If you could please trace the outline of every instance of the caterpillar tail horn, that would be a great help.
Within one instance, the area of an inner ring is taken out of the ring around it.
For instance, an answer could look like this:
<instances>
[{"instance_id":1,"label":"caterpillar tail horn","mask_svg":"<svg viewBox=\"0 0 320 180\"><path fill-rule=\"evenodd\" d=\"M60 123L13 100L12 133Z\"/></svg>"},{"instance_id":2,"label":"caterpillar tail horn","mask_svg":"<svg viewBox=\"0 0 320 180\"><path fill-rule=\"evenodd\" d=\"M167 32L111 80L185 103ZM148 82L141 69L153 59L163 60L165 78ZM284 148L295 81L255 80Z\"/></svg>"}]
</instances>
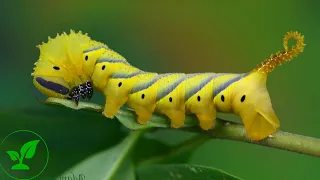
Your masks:
<instances>
[{"instance_id":1,"label":"caterpillar tail horn","mask_svg":"<svg viewBox=\"0 0 320 180\"><path fill-rule=\"evenodd\" d=\"M280 65L291 60L303 51L305 45L303 36L297 32L289 32L284 36L283 40L284 52L279 52L269 58L263 62L241 81L235 84L232 90L234 99L233 108L241 117L244 124L246 128L246 133L248 137L252 140L261 140L274 133L280 128L280 122L272 106L271 100L266 86L267 76L275 67ZM288 41L292 38L296 39L296 44L289 49L288 46ZM242 103L240 98L245 98L245 100Z\"/></svg>"},{"instance_id":2,"label":"caterpillar tail horn","mask_svg":"<svg viewBox=\"0 0 320 180\"><path fill-rule=\"evenodd\" d=\"M254 71L261 72L265 74L267 74L274 70L275 67L280 65L286 62L290 61L295 57L302 52L303 52L305 44L304 43L304 36L297 32L293 32L291 31L286 34L283 39L283 44L285 51L279 52L278 51L275 55L271 55L268 59L264 61L253 70ZM296 44L289 49L288 46L288 41L292 38L296 39Z\"/></svg>"}]
</instances>

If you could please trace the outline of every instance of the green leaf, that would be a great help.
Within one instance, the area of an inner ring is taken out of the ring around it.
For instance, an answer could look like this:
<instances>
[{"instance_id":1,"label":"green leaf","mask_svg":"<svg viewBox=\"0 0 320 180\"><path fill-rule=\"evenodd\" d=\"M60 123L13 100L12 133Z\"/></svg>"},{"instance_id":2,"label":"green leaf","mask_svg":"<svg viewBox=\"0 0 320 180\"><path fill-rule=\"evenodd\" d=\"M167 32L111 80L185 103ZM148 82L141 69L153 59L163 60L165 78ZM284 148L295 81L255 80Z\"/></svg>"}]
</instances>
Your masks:
<instances>
[{"instance_id":1,"label":"green leaf","mask_svg":"<svg viewBox=\"0 0 320 180\"><path fill-rule=\"evenodd\" d=\"M0 116L1 124L5 124L0 131L0 140L2 140L10 133L18 129L24 129L31 130L38 133L38 131L45 141L50 141L50 139L63 139L63 141L56 143L55 148L51 148L49 143L50 157L50 161L44 173L46 177L55 177L90 155L96 152L109 148L122 140L129 131L123 131L123 125L115 120L106 119L99 113L91 111L86 111L76 112L73 110L60 106L46 105L37 103L37 105L30 105L26 107L23 106L15 108L5 107L4 108L0 107ZM11 161L10 156L4 151L14 150L20 154L20 150L23 144L31 140L35 140L36 136L32 139L12 138L5 140L6 147L18 147L4 149L0 145L0 149L2 148L7 160L15 164L19 161ZM24 159L23 163L29 165L32 171L38 163L38 166L44 159L40 157L45 157L46 149L41 147L45 145L40 141L37 147L36 152L31 162L27 161L30 159ZM71 147L76 150L70 154L70 150L65 147L65 142ZM74 124L76 125L71 127L65 124ZM59 133L54 133L55 129L59 129ZM85 138L89 140L84 145L83 142L87 140L82 139ZM45 130L50 123L50 129ZM1 176L0 174L0 180L4 180ZM89 139L94 139L94 141L90 141Z\"/></svg>"},{"instance_id":2,"label":"green leaf","mask_svg":"<svg viewBox=\"0 0 320 180\"><path fill-rule=\"evenodd\" d=\"M126 109L120 109L115 116L117 117L117 118L123 125L132 130L138 130L147 129L155 127L168 128L170 127L170 122L168 118L162 115L158 114L153 114L151 119L146 125L142 125L136 122L137 117L133 110ZM69 108L78 110L83 109L92 110L96 111L101 112L103 111L103 107L99 105L93 103L83 102L79 102L78 106L72 101L64 99L56 98L48 98L45 102L46 104L50 104L61 105ZM194 126L198 124L197 117L196 119L194 115L187 115L183 125L182 127L190 127Z\"/></svg>"},{"instance_id":3,"label":"green leaf","mask_svg":"<svg viewBox=\"0 0 320 180\"><path fill-rule=\"evenodd\" d=\"M113 179L114 180L134 180L136 179L135 168L133 164L130 159L128 159L124 161Z\"/></svg>"},{"instance_id":4,"label":"green leaf","mask_svg":"<svg viewBox=\"0 0 320 180\"><path fill-rule=\"evenodd\" d=\"M51 97L47 99L46 100L44 103L49 104L61 105L69 108L77 110L84 109L91 110L95 111L102 112L103 108L102 106L92 103L83 102L79 102L79 103L77 106L74 102L74 101L58 98L53 98Z\"/></svg>"},{"instance_id":5,"label":"green leaf","mask_svg":"<svg viewBox=\"0 0 320 180\"><path fill-rule=\"evenodd\" d=\"M165 179L166 180L178 180L180 179L197 180L240 180L240 178L236 177L225 172L221 170L209 167L201 166L197 165L181 164L160 164L156 165L152 165L148 166L138 169L137 173L138 175L139 180L161 180Z\"/></svg>"},{"instance_id":6,"label":"green leaf","mask_svg":"<svg viewBox=\"0 0 320 180\"><path fill-rule=\"evenodd\" d=\"M19 159L19 154L15 151L7 151L7 153L10 157L12 161L15 161Z\"/></svg>"},{"instance_id":7,"label":"green leaf","mask_svg":"<svg viewBox=\"0 0 320 180\"><path fill-rule=\"evenodd\" d=\"M24 144L21 149L20 151L21 155L21 158L25 158L29 159L33 157L35 153L37 145L40 141L41 140L32 140L34 141L30 141Z\"/></svg>"},{"instance_id":8,"label":"green leaf","mask_svg":"<svg viewBox=\"0 0 320 180\"><path fill-rule=\"evenodd\" d=\"M124 160L135 143L143 131L132 131L122 142L111 148L95 154L89 157L73 167L66 171L62 176L66 176L71 172L75 174L83 174L86 178L91 179L109 179L113 178L122 164Z\"/></svg>"},{"instance_id":9,"label":"green leaf","mask_svg":"<svg viewBox=\"0 0 320 180\"><path fill-rule=\"evenodd\" d=\"M161 163L186 163L192 153L196 150L198 146L203 144L207 140L209 139L209 136L202 135L198 135L190 139L175 145L169 145L154 139L140 138L135 149L133 154L134 162L138 164L139 166L143 165L147 165Z\"/></svg>"},{"instance_id":10,"label":"green leaf","mask_svg":"<svg viewBox=\"0 0 320 180\"><path fill-rule=\"evenodd\" d=\"M173 147L157 140L153 139L149 139L145 137L141 137L137 143L136 147L134 150L132 154L132 158L134 162L134 163L139 165L144 162L167 153L170 153Z\"/></svg>"}]
</instances>

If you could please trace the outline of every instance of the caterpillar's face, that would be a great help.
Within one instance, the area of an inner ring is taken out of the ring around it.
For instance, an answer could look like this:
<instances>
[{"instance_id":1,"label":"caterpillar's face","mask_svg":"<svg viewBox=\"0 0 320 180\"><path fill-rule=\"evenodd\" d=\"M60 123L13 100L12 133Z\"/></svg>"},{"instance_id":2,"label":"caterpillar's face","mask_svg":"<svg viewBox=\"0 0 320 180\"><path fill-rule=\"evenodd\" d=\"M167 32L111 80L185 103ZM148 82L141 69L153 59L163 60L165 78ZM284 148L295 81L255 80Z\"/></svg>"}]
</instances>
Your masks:
<instances>
[{"instance_id":1,"label":"caterpillar's face","mask_svg":"<svg viewBox=\"0 0 320 180\"><path fill-rule=\"evenodd\" d=\"M226 89L220 93L215 97L214 101L218 110L227 111L232 112L241 116L243 122L246 127L247 135L250 139L257 140L263 139L270 134L274 133L279 127L279 121L272 107L271 101L268 92L266 88L266 76L260 73L252 73L247 76L239 81L231 85Z\"/></svg>"},{"instance_id":2,"label":"caterpillar's face","mask_svg":"<svg viewBox=\"0 0 320 180\"><path fill-rule=\"evenodd\" d=\"M90 80L90 77L85 74L83 70L83 50L92 48L99 46L98 45L102 46L102 44L91 40L87 35L80 32L76 33L71 30L69 36L65 33L58 35L54 39L50 38L48 42L38 46L40 53L39 60L35 64L34 72L32 74L35 87L44 94L50 97L66 98L73 99L77 104L80 97L85 98L91 98L93 91Z\"/></svg>"}]
</instances>

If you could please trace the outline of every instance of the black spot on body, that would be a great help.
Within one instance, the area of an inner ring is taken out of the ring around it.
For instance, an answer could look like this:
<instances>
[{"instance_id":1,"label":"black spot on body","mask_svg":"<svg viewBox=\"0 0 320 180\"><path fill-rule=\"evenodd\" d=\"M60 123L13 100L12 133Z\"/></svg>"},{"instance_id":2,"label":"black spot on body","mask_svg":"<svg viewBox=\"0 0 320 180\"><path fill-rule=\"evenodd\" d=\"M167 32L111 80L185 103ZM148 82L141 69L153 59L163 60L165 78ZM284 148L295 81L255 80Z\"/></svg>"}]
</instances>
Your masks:
<instances>
[{"instance_id":1,"label":"black spot on body","mask_svg":"<svg viewBox=\"0 0 320 180\"><path fill-rule=\"evenodd\" d=\"M221 100L223 103L225 99L224 95L221 95Z\"/></svg>"},{"instance_id":2,"label":"black spot on body","mask_svg":"<svg viewBox=\"0 0 320 180\"><path fill-rule=\"evenodd\" d=\"M198 97L197 95L197 100L200 101L201 100L199 95Z\"/></svg>"},{"instance_id":3,"label":"black spot on body","mask_svg":"<svg viewBox=\"0 0 320 180\"><path fill-rule=\"evenodd\" d=\"M60 70L60 68L56 66L54 66L53 69L58 70Z\"/></svg>"},{"instance_id":4,"label":"black spot on body","mask_svg":"<svg viewBox=\"0 0 320 180\"><path fill-rule=\"evenodd\" d=\"M241 98L241 102L245 102L244 101L246 97L244 94Z\"/></svg>"},{"instance_id":5,"label":"black spot on body","mask_svg":"<svg viewBox=\"0 0 320 180\"><path fill-rule=\"evenodd\" d=\"M142 94L141 98L144 99L145 95L146 94Z\"/></svg>"},{"instance_id":6,"label":"black spot on body","mask_svg":"<svg viewBox=\"0 0 320 180\"><path fill-rule=\"evenodd\" d=\"M172 102L172 97L170 97L169 100L169 102Z\"/></svg>"},{"instance_id":7,"label":"black spot on body","mask_svg":"<svg viewBox=\"0 0 320 180\"><path fill-rule=\"evenodd\" d=\"M88 60L88 56L85 56L85 60L87 61Z\"/></svg>"},{"instance_id":8,"label":"black spot on body","mask_svg":"<svg viewBox=\"0 0 320 180\"><path fill-rule=\"evenodd\" d=\"M119 82L118 87L121 87L122 83L123 82Z\"/></svg>"},{"instance_id":9,"label":"black spot on body","mask_svg":"<svg viewBox=\"0 0 320 180\"><path fill-rule=\"evenodd\" d=\"M102 68L103 71L105 69L105 65L103 65Z\"/></svg>"}]
</instances>

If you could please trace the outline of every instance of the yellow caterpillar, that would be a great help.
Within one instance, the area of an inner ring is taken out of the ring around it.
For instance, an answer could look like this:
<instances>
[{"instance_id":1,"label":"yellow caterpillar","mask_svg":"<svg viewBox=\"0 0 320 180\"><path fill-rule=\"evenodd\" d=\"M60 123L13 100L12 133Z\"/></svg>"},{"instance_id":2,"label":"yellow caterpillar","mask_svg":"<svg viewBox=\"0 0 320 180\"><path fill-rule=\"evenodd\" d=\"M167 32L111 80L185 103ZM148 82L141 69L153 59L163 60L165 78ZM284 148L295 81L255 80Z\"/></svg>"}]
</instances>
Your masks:
<instances>
[{"instance_id":1,"label":"yellow caterpillar","mask_svg":"<svg viewBox=\"0 0 320 180\"><path fill-rule=\"evenodd\" d=\"M297 32L289 32L284 37L284 51L273 55L252 71L243 74L223 73L199 73L195 74L173 73L158 74L143 71L129 64L126 59L103 44L92 40L86 34L78 33L71 31L69 35L65 34L60 35L39 46L40 50L40 57L32 74L34 85L47 96L74 99L77 104L80 96L90 98L92 94L92 86L105 95L105 105L103 113L107 118L113 118L117 111L124 105L133 109L138 116L137 123L146 124L150 119L153 112L164 114L170 119L172 128L180 128L183 124L187 113L195 114L198 118L202 129L207 130L213 127L217 112L233 113L240 116L245 126L248 138L255 140L261 140L275 132L281 126L273 109L266 85L267 75L277 66L293 58L304 50L304 37ZM291 48L287 47L288 40L292 38L296 39L296 44Z\"/></svg>"}]
</instances>

